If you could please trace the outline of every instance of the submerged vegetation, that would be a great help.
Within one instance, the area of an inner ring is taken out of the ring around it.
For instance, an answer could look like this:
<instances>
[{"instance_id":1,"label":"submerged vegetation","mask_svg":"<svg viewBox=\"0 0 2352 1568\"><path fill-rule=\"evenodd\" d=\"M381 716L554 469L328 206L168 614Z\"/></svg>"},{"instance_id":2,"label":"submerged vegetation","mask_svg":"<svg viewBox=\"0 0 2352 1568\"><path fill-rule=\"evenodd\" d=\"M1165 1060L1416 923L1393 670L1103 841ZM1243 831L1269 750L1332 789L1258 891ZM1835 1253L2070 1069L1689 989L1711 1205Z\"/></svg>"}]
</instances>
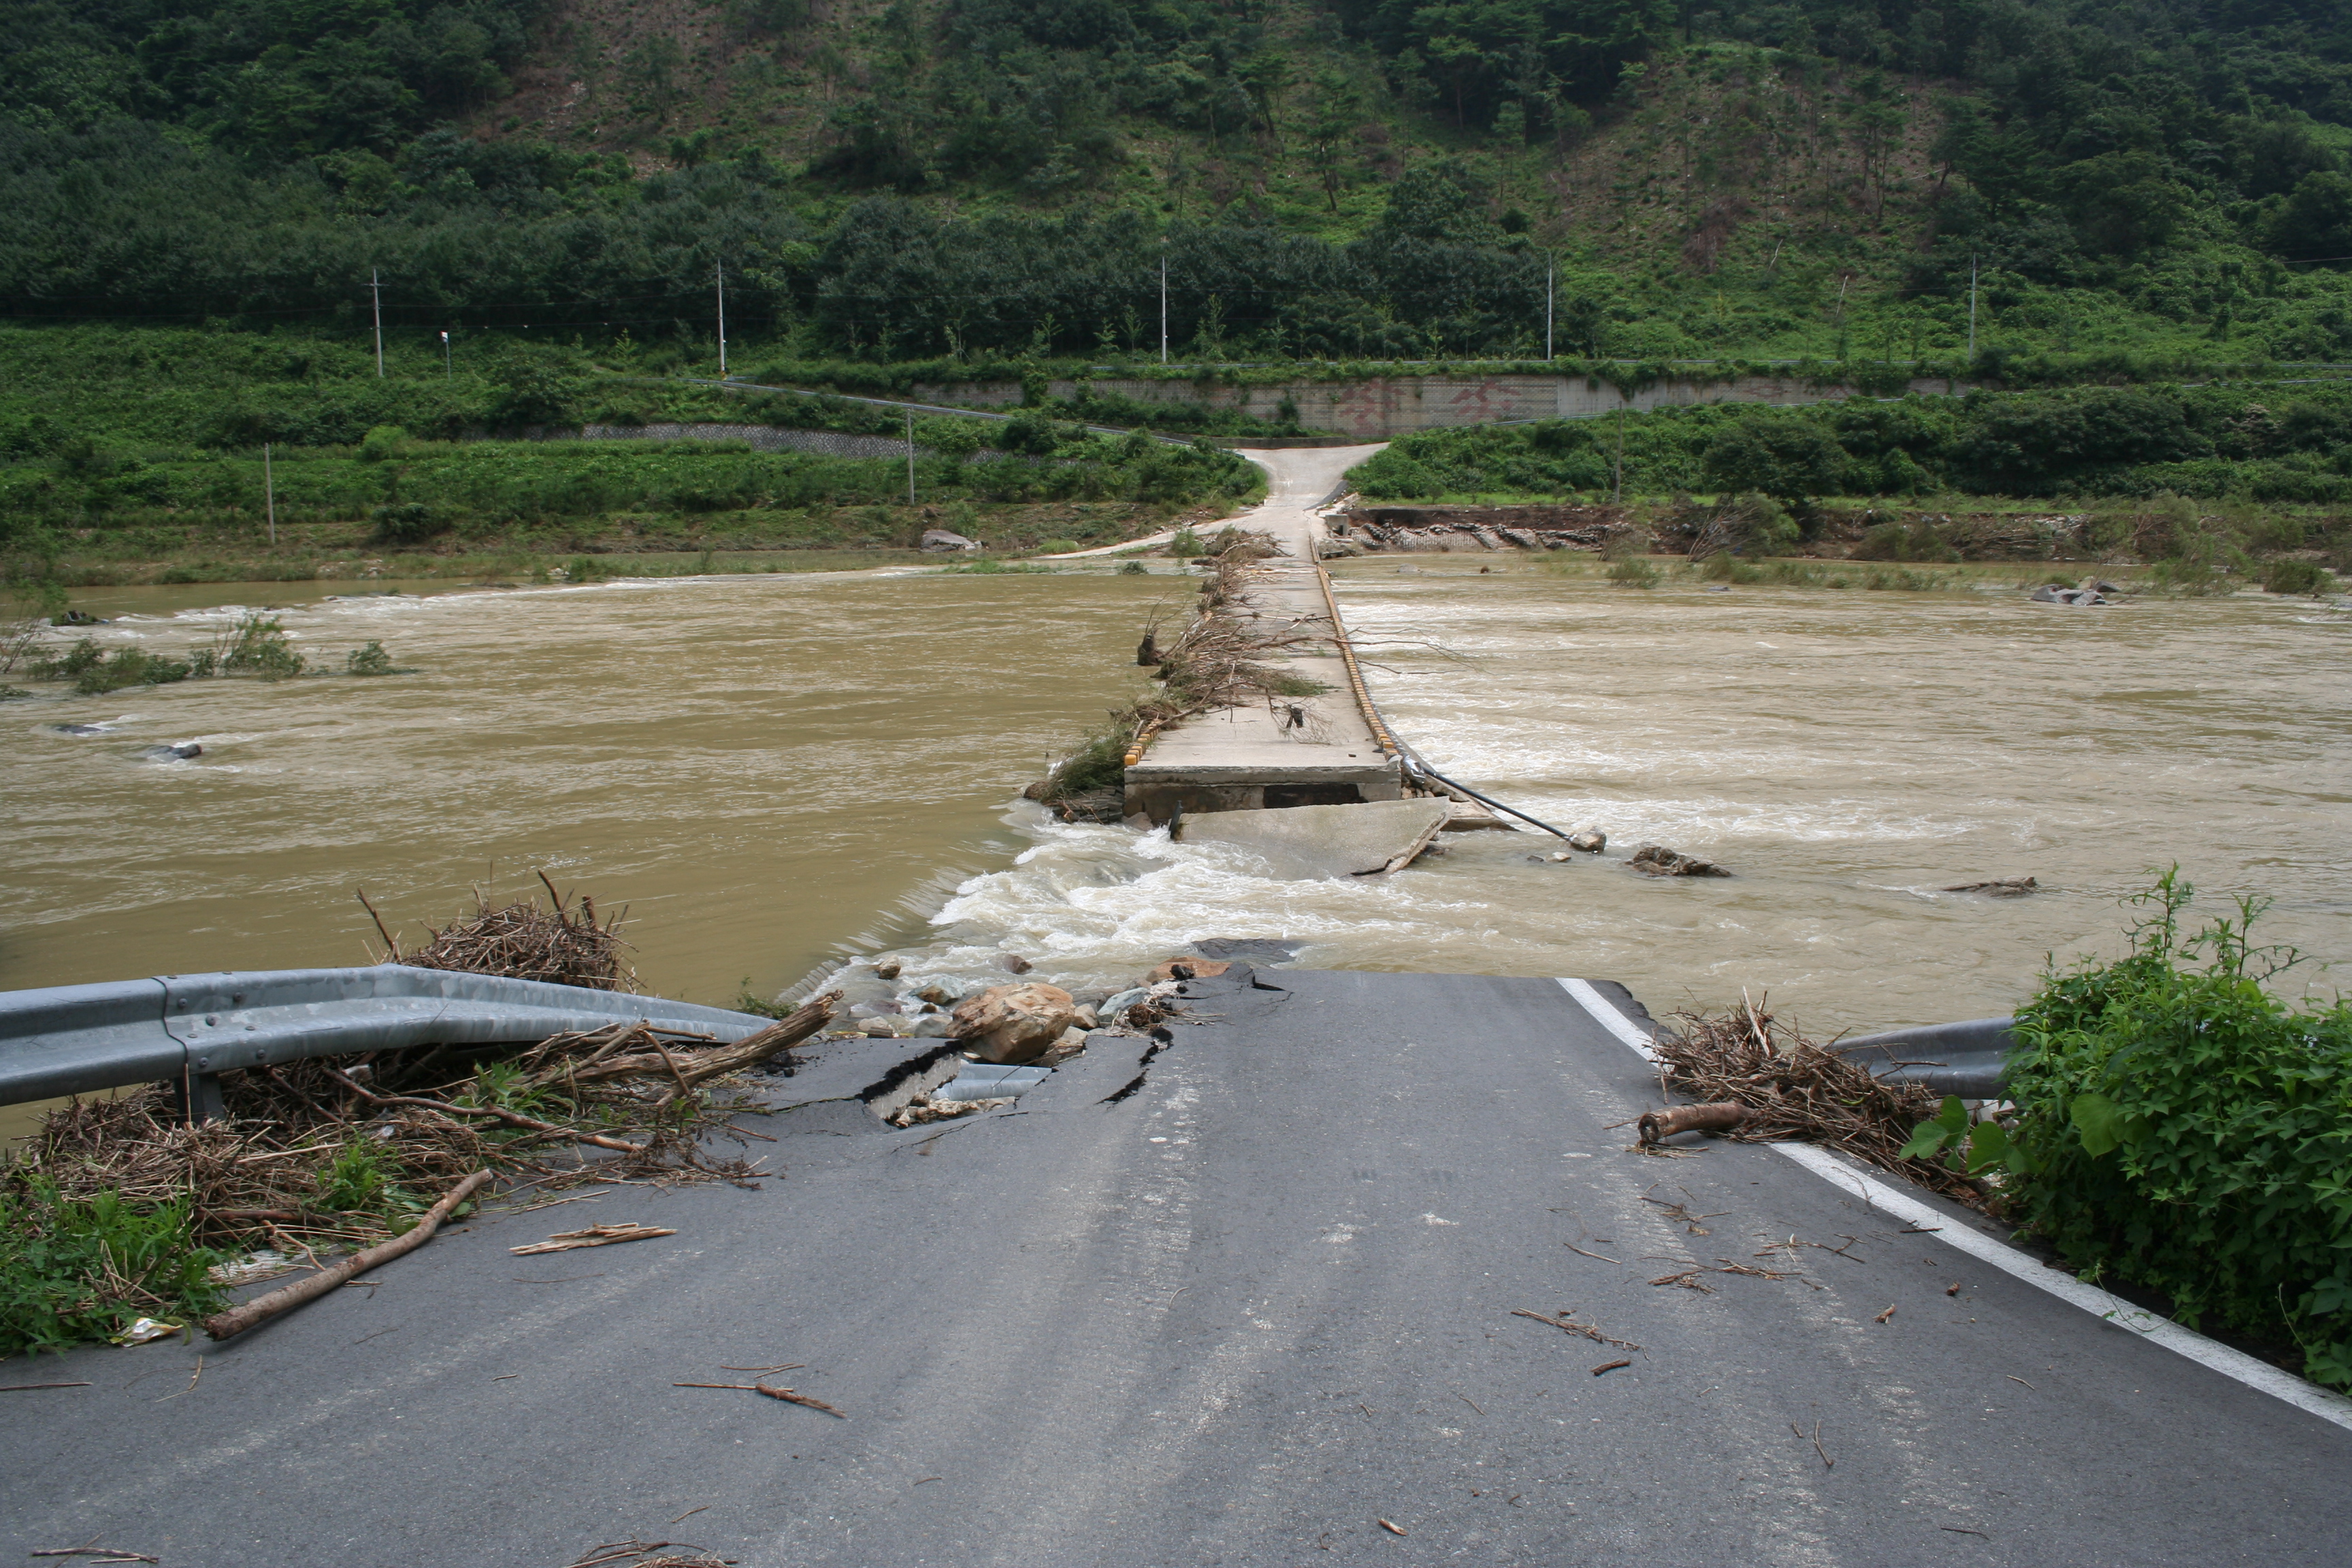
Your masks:
<instances>
[{"instance_id":1,"label":"submerged vegetation","mask_svg":"<svg viewBox=\"0 0 2352 1568\"><path fill-rule=\"evenodd\" d=\"M132 687L173 684L192 679L244 677L268 682L332 672L308 665L277 616L248 613L179 659L139 646L103 650L95 639L85 636L60 650L39 642L42 622L34 621L2 669L16 664L29 679L71 682L77 695L100 695ZM375 677L415 673L395 666L380 641L373 640L345 655L342 673L354 677Z\"/></svg>"}]
</instances>

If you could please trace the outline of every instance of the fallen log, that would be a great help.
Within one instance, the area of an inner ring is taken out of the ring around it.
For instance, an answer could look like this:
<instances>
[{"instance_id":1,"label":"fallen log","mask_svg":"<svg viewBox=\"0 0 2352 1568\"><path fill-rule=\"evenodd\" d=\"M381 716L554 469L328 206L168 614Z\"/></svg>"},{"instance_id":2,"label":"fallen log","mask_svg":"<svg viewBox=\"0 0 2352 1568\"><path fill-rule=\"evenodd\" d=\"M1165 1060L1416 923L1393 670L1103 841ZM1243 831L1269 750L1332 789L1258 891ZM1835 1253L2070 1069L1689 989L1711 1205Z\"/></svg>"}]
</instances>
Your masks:
<instances>
[{"instance_id":1,"label":"fallen log","mask_svg":"<svg viewBox=\"0 0 2352 1568\"><path fill-rule=\"evenodd\" d=\"M834 1008L843 994L835 990L814 998L786 1017L731 1045L692 1053L656 1052L614 1057L566 1068L551 1068L542 1077L543 1080L563 1079L573 1082L593 1082L614 1078L676 1072L685 1088L759 1065L815 1034L832 1020Z\"/></svg>"},{"instance_id":2,"label":"fallen log","mask_svg":"<svg viewBox=\"0 0 2352 1568\"><path fill-rule=\"evenodd\" d=\"M1746 1107L1731 1102L1673 1106L1662 1111L1646 1112L1636 1121L1641 1143L1654 1146L1667 1137L1691 1131L1723 1131L1738 1128L1747 1117Z\"/></svg>"},{"instance_id":3,"label":"fallen log","mask_svg":"<svg viewBox=\"0 0 2352 1568\"><path fill-rule=\"evenodd\" d=\"M206 1319L202 1325L211 1340L226 1340L339 1288L342 1284L417 1248L426 1242L460 1203L494 1179L489 1170L478 1170L462 1180L428 1210L415 1227L398 1237L356 1255L311 1277L270 1292L242 1306Z\"/></svg>"}]
</instances>

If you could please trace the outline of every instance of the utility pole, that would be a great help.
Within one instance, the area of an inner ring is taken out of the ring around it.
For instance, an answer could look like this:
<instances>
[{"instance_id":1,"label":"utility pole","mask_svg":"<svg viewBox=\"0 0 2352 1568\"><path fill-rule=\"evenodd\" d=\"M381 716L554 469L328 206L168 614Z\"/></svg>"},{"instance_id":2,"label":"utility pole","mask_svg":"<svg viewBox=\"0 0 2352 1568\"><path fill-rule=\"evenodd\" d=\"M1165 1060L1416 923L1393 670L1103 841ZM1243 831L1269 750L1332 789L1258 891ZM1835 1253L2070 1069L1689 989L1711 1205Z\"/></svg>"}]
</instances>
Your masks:
<instances>
[{"instance_id":1,"label":"utility pole","mask_svg":"<svg viewBox=\"0 0 2352 1568\"><path fill-rule=\"evenodd\" d=\"M915 465L915 447L912 431L911 410L904 412L906 432L908 505L912 508L917 504Z\"/></svg>"},{"instance_id":2,"label":"utility pole","mask_svg":"<svg viewBox=\"0 0 2352 1568\"><path fill-rule=\"evenodd\" d=\"M723 383L727 376L727 353L724 308L723 261L716 265L717 319L718 343L720 377Z\"/></svg>"},{"instance_id":3,"label":"utility pole","mask_svg":"<svg viewBox=\"0 0 2352 1568\"><path fill-rule=\"evenodd\" d=\"M376 365L380 380L384 377L381 310L381 291L380 278L376 268L372 268L371 289L373 300L373 314Z\"/></svg>"},{"instance_id":4,"label":"utility pole","mask_svg":"<svg viewBox=\"0 0 2352 1568\"><path fill-rule=\"evenodd\" d=\"M1968 358L1971 366L1976 356L1977 345L1978 258L1972 252L1971 260L1971 279L1969 297Z\"/></svg>"},{"instance_id":5,"label":"utility pole","mask_svg":"<svg viewBox=\"0 0 2352 1568\"><path fill-rule=\"evenodd\" d=\"M1556 257L1548 257L1546 310L1546 361L1550 362L1553 358L1554 297L1555 289Z\"/></svg>"},{"instance_id":6,"label":"utility pole","mask_svg":"<svg viewBox=\"0 0 2352 1568\"><path fill-rule=\"evenodd\" d=\"M270 444L265 441L265 497L270 546L274 549L277 542L274 512L274 481L271 465Z\"/></svg>"},{"instance_id":7,"label":"utility pole","mask_svg":"<svg viewBox=\"0 0 2352 1568\"><path fill-rule=\"evenodd\" d=\"M1164 366L1169 361L1167 289L1167 263L1163 240L1163 252L1160 266L1160 363Z\"/></svg>"},{"instance_id":8,"label":"utility pole","mask_svg":"<svg viewBox=\"0 0 2352 1568\"><path fill-rule=\"evenodd\" d=\"M451 334L447 330L444 330L439 333L445 351L445 380L449 378L453 374L451 355Z\"/></svg>"}]
</instances>

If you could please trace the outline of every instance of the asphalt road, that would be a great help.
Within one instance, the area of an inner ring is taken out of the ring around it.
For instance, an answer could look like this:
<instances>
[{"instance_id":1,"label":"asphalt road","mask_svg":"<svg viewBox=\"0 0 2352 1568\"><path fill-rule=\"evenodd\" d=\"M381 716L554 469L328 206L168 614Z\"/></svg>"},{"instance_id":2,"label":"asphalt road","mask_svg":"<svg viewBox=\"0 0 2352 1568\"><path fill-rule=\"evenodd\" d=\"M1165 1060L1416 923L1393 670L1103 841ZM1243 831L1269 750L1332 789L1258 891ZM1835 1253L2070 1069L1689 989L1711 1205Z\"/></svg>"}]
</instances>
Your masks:
<instances>
[{"instance_id":1,"label":"asphalt road","mask_svg":"<svg viewBox=\"0 0 2352 1568\"><path fill-rule=\"evenodd\" d=\"M1104 1040L1003 1113L894 1133L843 1098L909 1046L854 1047L787 1081L767 1190L640 1188L474 1224L279 1323L226 1347L173 1342L5 1365L0 1383L89 1378L95 1387L7 1394L2 1541L16 1553L98 1541L181 1565L570 1564L600 1542L680 1542L750 1565L1544 1563L1956 1564L2334 1563L2352 1560L2352 1435L2087 1315L1877 1213L1766 1148L1719 1144L1685 1159L1642 1157L1619 1122L1655 1102L1643 1066L1549 980L1265 970L1266 989L1207 983L1169 1046ZM678 1227L671 1238L523 1259L506 1249L583 1223L635 1220ZM673 1387L796 1363L779 1381L842 1407L846 1420L744 1393ZM1724 1260L1790 1278L1701 1271L1695 1289L1653 1280ZM1627 1349L1512 1314L1569 1312Z\"/></svg>"}]
</instances>

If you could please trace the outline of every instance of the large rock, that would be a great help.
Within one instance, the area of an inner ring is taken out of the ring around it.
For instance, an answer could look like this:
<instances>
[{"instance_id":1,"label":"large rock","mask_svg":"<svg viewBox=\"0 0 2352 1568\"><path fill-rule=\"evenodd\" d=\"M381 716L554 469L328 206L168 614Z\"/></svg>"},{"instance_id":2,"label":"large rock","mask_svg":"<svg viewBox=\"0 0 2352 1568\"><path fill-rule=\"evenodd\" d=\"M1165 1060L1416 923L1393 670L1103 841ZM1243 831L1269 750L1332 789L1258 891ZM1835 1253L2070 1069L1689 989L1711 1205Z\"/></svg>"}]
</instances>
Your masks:
<instances>
[{"instance_id":1,"label":"large rock","mask_svg":"<svg viewBox=\"0 0 2352 1568\"><path fill-rule=\"evenodd\" d=\"M1730 877L1732 873L1720 866L1698 858L1684 855L1662 846L1651 845L1639 849L1628 863L1631 868L1650 876L1665 877Z\"/></svg>"},{"instance_id":2,"label":"large rock","mask_svg":"<svg viewBox=\"0 0 2352 1568\"><path fill-rule=\"evenodd\" d=\"M955 1006L950 1016L951 1037L961 1039L979 1059L999 1064L1031 1062L1043 1054L1077 1022L1076 1004L1069 993L1044 982L992 987Z\"/></svg>"},{"instance_id":3,"label":"large rock","mask_svg":"<svg viewBox=\"0 0 2352 1568\"><path fill-rule=\"evenodd\" d=\"M978 551L984 548L980 542L952 531L941 529L929 529L921 535L920 550L933 552Z\"/></svg>"}]
</instances>

